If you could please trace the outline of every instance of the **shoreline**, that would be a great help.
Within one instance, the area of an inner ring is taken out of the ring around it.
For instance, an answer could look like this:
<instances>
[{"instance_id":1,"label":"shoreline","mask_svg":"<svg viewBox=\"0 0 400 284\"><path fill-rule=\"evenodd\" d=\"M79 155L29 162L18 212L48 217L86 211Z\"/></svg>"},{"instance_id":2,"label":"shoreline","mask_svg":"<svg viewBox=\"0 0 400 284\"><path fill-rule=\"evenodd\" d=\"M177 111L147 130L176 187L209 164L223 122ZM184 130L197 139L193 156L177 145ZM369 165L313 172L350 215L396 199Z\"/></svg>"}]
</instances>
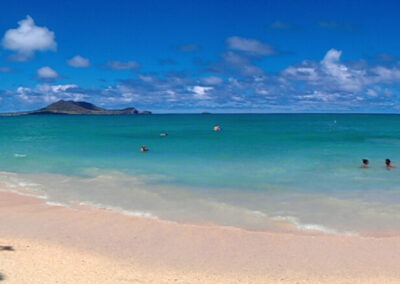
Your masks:
<instances>
[{"instance_id":1,"label":"shoreline","mask_svg":"<svg viewBox=\"0 0 400 284\"><path fill-rule=\"evenodd\" d=\"M349 198L318 193L288 193L271 194L241 193L233 191L222 191L218 194L210 195L184 188L171 186L167 187L160 186L150 188L143 186L143 177L134 177L116 172L93 173L93 178L84 178L54 174L27 175L10 172L0 172L3 178L0 184L0 190L41 199L51 206L63 206L69 208L79 208L88 207L101 210L107 210L128 216L144 217L166 222L185 224L208 225L230 228L240 228L248 231L287 233L310 235L320 234L341 235L353 235L377 237L400 236L398 205L384 201L376 204L371 202L373 195L366 201L352 197ZM386 198L394 194L389 191ZM358 193L362 196L369 193ZM240 200L246 200L242 205ZM230 197L225 201L226 195ZM125 185L129 184L130 188Z\"/></svg>"},{"instance_id":2,"label":"shoreline","mask_svg":"<svg viewBox=\"0 0 400 284\"><path fill-rule=\"evenodd\" d=\"M87 282L91 276L95 277L96 267L107 267L108 263L114 263L114 270L145 283L176 283L175 278L180 283L263 283L267 282L302 283L394 283L400 281L400 237L371 237L327 235L323 234L307 235L284 233L250 231L243 229L211 225L179 224L142 217L126 216L116 212L86 207L74 208L47 205L44 200L8 192L0 192L0 244L14 247L15 251L0 251L1 262L0 273L11 281L18 271L18 263L37 267L42 264L42 273L36 277L52 277L52 271L67 269L74 271L74 265L80 265L80 259L90 259L89 263L98 263L92 266L87 265L87 280L84 272L76 279L77 283ZM55 251L64 260L64 254L68 257L64 268L47 261ZM114 273L101 276L113 283L124 283L125 280L113 278ZM21 257L12 260L15 265L7 265L8 256L13 255ZM64 280L57 278L60 283L67 283L68 277ZM28 244L30 248L20 249ZM35 258L34 264L31 257Z\"/></svg>"}]
</instances>

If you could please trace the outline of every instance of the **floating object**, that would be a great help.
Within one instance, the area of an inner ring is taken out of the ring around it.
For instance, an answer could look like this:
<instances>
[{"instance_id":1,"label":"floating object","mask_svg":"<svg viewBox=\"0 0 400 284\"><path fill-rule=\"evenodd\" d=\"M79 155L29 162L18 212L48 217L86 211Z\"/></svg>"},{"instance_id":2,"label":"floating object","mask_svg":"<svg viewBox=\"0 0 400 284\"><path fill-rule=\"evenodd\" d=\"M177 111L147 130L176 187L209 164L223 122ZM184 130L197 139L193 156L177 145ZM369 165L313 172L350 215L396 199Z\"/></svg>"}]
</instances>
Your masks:
<instances>
[{"instance_id":1,"label":"floating object","mask_svg":"<svg viewBox=\"0 0 400 284\"><path fill-rule=\"evenodd\" d=\"M221 127L219 125L215 125L217 126L214 126L214 131L219 132L217 131L221 131Z\"/></svg>"}]
</instances>

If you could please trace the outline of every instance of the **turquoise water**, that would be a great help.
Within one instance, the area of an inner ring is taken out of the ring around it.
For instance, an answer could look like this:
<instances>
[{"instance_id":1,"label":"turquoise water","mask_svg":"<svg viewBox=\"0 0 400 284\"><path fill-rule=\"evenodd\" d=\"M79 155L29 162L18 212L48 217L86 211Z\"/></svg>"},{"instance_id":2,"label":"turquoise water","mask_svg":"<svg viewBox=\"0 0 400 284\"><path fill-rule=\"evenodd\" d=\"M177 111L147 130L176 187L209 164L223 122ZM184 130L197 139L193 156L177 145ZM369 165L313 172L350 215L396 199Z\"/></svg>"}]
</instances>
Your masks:
<instances>
[{"instance_id":1,"label":"turquoise water","mask_svg":"<svg viewBox=\"0 0 400 284\"><path fill-rule=\"evenodd\" d=\"M335 233L370 233L378 231L389 235L400 229L400 169L385 170L384 159L389 157L395 165L400 159L400 115L371 115L307 114L279 115L243 114L238 115L161 115L139 116L33 116L0 118L0 181L12 188L39 192L51 201L66 204L79 202L123 211L129 214L150 216L181 222L203 222L260 229L279 230L283 222L302 230L319 230ZM362 157L371 160L371 169L360 169ZM145 144L151 151L141 154L140 147ZM213 125L221 125L222 132L213 132ZM167 138L159 135L164 132L168 132Z\"/></svg>"}]
</instances>

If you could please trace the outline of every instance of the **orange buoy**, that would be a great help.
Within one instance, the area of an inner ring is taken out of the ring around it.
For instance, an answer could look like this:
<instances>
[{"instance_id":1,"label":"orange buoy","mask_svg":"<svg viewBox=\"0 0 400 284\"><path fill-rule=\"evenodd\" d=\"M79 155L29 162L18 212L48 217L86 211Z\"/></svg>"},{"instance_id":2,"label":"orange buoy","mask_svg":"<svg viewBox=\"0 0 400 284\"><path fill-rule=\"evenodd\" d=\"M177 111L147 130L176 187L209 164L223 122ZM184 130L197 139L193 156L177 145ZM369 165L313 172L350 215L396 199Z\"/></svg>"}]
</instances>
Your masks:
<instances>
[{"instance_id":1,"label":"orange buoy","mask_svg":"<svg viewBox=\"0 0 400 284\"><path fill-rule=\"evenodd\" d=\"M217 131L221 131L221 127L219 125L215 125L217 126L214 126L214 131L219 132Z\"/></svg>"}]
</instances>

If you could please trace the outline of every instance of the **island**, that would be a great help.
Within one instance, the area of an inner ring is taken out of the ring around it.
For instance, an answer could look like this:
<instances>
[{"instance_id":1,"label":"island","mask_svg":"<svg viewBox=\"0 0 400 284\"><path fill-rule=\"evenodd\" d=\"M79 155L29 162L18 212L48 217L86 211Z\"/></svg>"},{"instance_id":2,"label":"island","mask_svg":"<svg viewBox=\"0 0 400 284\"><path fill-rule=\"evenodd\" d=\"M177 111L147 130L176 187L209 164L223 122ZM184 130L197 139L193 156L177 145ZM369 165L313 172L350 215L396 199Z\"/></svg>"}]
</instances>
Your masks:
<instances>
[{"instance_id":1,"label":"island","mask_svg":"<svg viewBox=\"0 0 400 284\"><path fill-rule=\"evenodd\" d=\"M0 114L0 116L10 116L33 115L122 115L151 114L151 111L140 111L132 107L123 109L115 110L109 110L101 108L91 103L82 101L68 101L60 100L47 106L41 109L33 111L20 112L10 113L4 113Z\"/></svg>"}]
</instances>

